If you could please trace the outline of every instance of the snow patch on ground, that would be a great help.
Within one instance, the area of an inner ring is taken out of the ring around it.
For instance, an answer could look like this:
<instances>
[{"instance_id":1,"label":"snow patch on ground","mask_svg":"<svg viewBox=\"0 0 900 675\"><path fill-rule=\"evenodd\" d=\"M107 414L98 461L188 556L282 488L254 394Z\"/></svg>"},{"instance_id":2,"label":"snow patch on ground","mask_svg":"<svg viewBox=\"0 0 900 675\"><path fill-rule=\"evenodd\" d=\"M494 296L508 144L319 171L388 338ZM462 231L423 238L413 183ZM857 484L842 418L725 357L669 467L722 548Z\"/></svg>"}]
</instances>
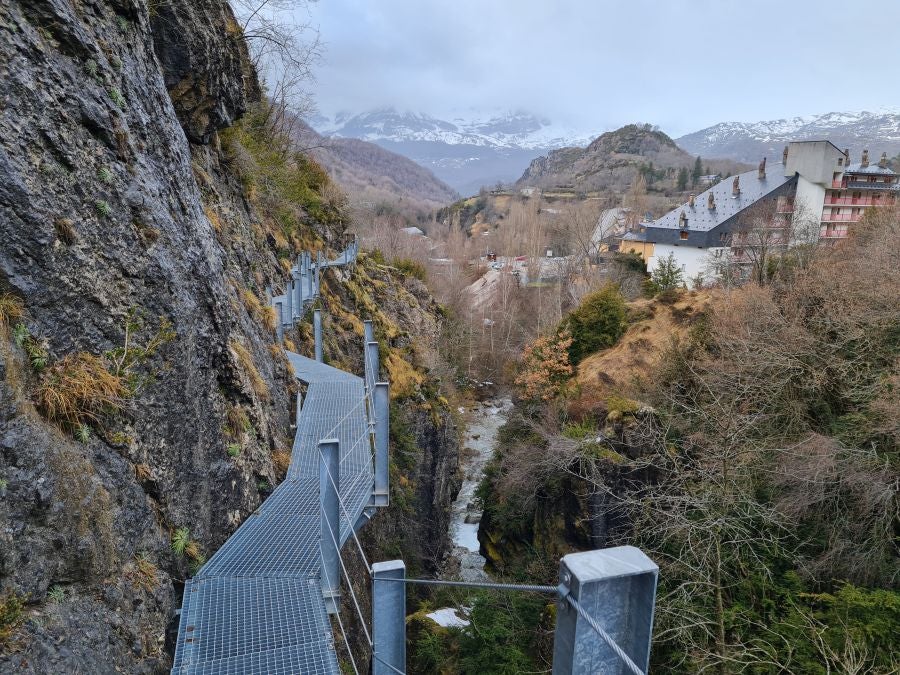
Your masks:
<instances>
[{"instance_id":1,"label":"snow patch on ground","mask_svg":"<svg viewBox=\"0 0 900 675\"><path fill-rule=\"evenodd\" d=\"M461 628L469 625L469 621L457 615L457 611L460 611L466 608L442 608L425 615L429 618L442 627L454 627Z\"/></svg>"}]
</instances>

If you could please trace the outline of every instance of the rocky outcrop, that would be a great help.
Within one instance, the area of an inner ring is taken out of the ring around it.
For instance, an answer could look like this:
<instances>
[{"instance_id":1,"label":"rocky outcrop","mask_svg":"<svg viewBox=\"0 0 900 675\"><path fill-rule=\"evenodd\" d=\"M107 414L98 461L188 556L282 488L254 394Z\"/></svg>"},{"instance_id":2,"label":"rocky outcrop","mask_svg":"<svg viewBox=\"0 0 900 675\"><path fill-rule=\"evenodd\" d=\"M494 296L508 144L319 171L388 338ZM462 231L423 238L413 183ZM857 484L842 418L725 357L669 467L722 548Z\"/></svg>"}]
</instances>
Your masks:
<instances>
[{"instance_id":1,"label":"rocky outcrop","mask_svg":"<svg viewBox=\"0 0 900 675\"><path fill-rule=\"evenodd\" d=\"M243 75L249 71L238 41L220 35L231 15L224 1L166 3L30 0L0 5L0 295L9 294L25 305L21 328L47 351L47 368L76 352L98 356L153 339L162 318L171 323L172 338L131 368L130 395L121 413L98 419L77 443L70 427L43 419L33 404L34 389L44 377L4 329L0 343L0 599L14 596L27 602L11 642L0 646L1 672L149 672L166 668L165 629L179 603L179 580L189 573L187 559L170 551L173 530L188 527L197 557L213 552L278 478L271 451L288 448L290 397L286 365L268 349L274 338L250 314L242 293L248 278L261 287L281 276L275 256L248 236L241 246L220 242L205 212L195 172L215 151L190 148L184 134L201 141L242 111L252 91ZM204 171L204 189L230 195L232 228L248 231L253 219L235 185ZM165 11L191 41L169 59L176 37L158 27ZM170 98L166 84L183 68L196 68L194 84Z\"/></svg>"},{"instance_id":2,"label":"rocky outcrop","mask_svg":"<svg viewBox=\"0 0 900 675\"><path fill-rule=\"evenodd\" d=\"M152 2L150 14L154 49L161 67L165 84L179 119L189 139L194 142L206 143L215 131L228 126L246 112L251 102L259 98L260 90L255 71L251 65L242 31L228 4L217 0L195 0L191 2Z\"/></svg>"},{"instance_id":3,"label":"rocky outcrop","mask_svg":"<svg viewBox=\"0 0 900 675\"><path fill-rule=\"evenodd\" d=\"M674 189L677 171L681 168L691 169L696 158L677 146L670 137L649 125L631 124L598 136L585 148L564 148L552 151L545 156L534 159L516 185L572 189L579 191L600 190L621 191L628 188L639 173L646 174L648 185L655 184L657 188ZM726 160L709 160L703 159L711 171L729 175L741 169L742 165Z\"/></svg>"}]
</instances>

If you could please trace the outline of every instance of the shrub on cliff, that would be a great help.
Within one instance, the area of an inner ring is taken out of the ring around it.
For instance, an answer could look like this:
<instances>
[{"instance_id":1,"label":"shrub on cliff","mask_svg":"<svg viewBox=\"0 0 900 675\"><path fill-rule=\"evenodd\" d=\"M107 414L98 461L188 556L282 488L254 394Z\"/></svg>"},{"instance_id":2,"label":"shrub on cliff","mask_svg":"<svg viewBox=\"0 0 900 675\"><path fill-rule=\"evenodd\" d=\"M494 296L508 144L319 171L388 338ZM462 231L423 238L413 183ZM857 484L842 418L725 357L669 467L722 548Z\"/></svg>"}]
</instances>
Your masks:
<instances>
[{"instance_id":1,"label":"shrub on cliff","mask_svg":"<svg viewBox=\"0 0 900 675\"><path fill-rule=\"evenodd\" d=\"M569 348L569 356L572 364L576 365L585 357L599 350L610 347L616 343L625 331L626 323L626 311L624 299L615 284L608 284L601 289L585 297L579 307L572 312L566 323L571 335L571 344Z\"/></svg>"},{"instance_id":2,"label":"shrub on cliff","mask_svg":"<svg viewBox=\"0 0 900 675\"><path fill-rule=\"evenodd\" d=\"M535 401L540 400L547 401L551 400L561 393L573 371L569 358L572 338L567 329L563 329L559 334L539 338L525 347L522 355L520 372L515 382L520 388L524 398Z\"/></svg>"}]
</instances>

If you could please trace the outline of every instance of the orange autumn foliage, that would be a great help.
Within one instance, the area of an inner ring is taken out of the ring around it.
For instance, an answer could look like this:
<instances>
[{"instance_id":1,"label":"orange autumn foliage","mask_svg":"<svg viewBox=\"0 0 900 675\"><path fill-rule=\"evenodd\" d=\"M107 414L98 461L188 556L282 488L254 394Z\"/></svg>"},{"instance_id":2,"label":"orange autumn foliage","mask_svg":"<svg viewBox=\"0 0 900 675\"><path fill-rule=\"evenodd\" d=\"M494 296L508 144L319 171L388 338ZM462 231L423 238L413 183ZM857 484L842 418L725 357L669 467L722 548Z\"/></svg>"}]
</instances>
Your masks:
<instances>
[{"instance_id":1,"label":"orange autumn foliage","mask_svg":"<svg viewBox=\"0 0 900 675\"><path fill-rule=\"evenodd\" d=\"M522 389L523 396L528 399L548 401L556 397L563 389L574 371L569 359L569 348L572 343L572 336L566 328L558 334L539 338L524 348L521 360L521 371L514 382Z\"/></svg>"}]
</instances>

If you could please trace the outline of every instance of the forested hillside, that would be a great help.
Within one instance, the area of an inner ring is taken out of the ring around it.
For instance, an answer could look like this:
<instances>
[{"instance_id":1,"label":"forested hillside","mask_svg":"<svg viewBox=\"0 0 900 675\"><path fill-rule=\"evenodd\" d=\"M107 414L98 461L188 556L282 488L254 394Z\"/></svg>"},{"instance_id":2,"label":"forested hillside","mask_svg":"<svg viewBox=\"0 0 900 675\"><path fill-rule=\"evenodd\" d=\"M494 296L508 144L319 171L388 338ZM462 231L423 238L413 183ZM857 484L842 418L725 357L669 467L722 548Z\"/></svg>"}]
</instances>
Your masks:
<instances>
[{"instance_id":1,"label":"forested hillside","mask_svg":"<svg viewBox=\"0 0 900 675\"><path fill-rule=\"evenodd\" d=\"M326 168L333 179L348 194L352 201L396 205L408 211L418 210L425 212L442 206L456 199L457 195L453 189L434 176L432 172L413 161L370 142L349 138L319 136L310 126L298 121L292 131L300 147L308 148L311 155Z\"/></svg>"}]
</instances>

